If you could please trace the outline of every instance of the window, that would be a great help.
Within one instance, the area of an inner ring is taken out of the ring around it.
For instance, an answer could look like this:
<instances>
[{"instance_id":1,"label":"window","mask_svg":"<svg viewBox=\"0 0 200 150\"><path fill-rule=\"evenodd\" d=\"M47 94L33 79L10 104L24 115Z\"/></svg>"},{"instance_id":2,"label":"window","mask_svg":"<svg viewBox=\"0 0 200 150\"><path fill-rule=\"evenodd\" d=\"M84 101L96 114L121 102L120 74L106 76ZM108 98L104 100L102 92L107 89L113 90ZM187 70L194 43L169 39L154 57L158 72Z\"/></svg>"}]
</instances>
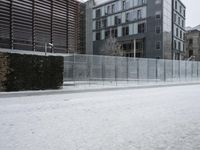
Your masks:
<instances>
[{"instance_id":1,"label":"window","mask_svg":"<svg viewBox=\"0 0 200 150\"><path fill-rule=\"evenodd\" d=\"M178 38L178 28L176 28L176 35Z\"/></svg>"},{"instance_id":2,"label":"window","mask_svg":"<svg viewBox=\"0 0 200 150\"><path fill-rule=\"evenodd\" d=\"M156 34L160 34L161 32L161 28L162 27L158 26L156 28Z\"/></svg>"},{"instance_id":3,"label":"window","mask_svg":"<svg viewBox=\"0 0 200 150\"><path fill-rule=\"evenodd\" d=\"M184 20L182 20L182 26L184 29Z\"/></svg>"},{"instance_id":4,"label":"window","mask_svg":"<svg viewBox=\"0 0 200 150\"><path fill-rule=\"evenodd\" d=\"M156 0L155 3L156 4L161 4L161 0Z\"/></svg>"},{"instance_id":5,"label":"window","mask_svg":"<svg viewBox=\"0 0 200 150\"><path fill-rule=\"evenodd\" d=\"M110 14L111 10L110 12L110 6L107 6L107 14Z\"/></svg>"},{"instance_id":6,"label":"window","mask_svg":"<svg viewBox=\"0 0 200 150\"><path fill-rule=\"evenodd\" d=\"M115 15L115 25L117 25L121 24L121 15L117 15L116 17Z\"/></svg>"},{"instance_id":7,"label":"window","mask_svg":"<svg viewBox=\"0 0 200 150\"><path fill-rule=\"evenodd\" d=\"M108 39L110 36L110 32L111 31L107 30L105 32L105 39Z\"/></svg>"},{"instance_id":8,"label":"window","mask_svg":"<svg viewBox=\"0 0 200 150\"><path fill-rule=\"evenodd\" d=\"M118 37L118 30L116 29L112 29L111 34L112 32L112 37Z\"/></svg>"},{"instance_id":9,"label":"window","mask_svg":"<svg viewBox=\"0 0 200 150\"><path fill-rule=\"evenodd\" d=\"M156 19L161 19L161 14L156 14Z\"/></svg>"},{"instance_id":10,"label":"window","mask_svg":"<svg viewBox=\"0 0 200 150\"><path fill-rule=\"evenodd\" d=\"M189 45L193 45L193 39L189 39Z\"/></svg>"},{"instance_id":11,"label":"window","mask_svg":"<svg viewBox=\"0 0 200 150\"><path fill-rule=\"evenodd\" d=\"M179 40L178 45L178 50L181 50L181 42Z\"/></svg>"},{"instance_id":12,"label":"window","mask_svg":"<svg viewBox=\"0 0 200 150\"><path fill-rule=\"evenodd\" d=\"M177 49L177 43L175 39L174 42L174 49Z\"/></svg>"},{"instance_id":13,"label":"window","mask_svg":"<svg viewBox=\"0 0 200 150\"><path fill-rule=\"evenodd\" d=\"M184 18L185 16L185 8L183 12Z\"/></svg>"},{"instance_id":14,"label":"window","mask_svg":"<svg viewBox=\"0 0 200 150\"><path fill-rule=\"evenodd\" d=\"M180 26L180 17L178 17L178 23Z\"/></svg>"},{"instance_id":15,"label":"window","mask_svg":"<svg viewBox=\"0 0 200 150\"><path fill-rule=\"evenodd\" d=\"M161 42L160 41L156 41L156 50L160 50L161 48Z\"/></svg>"},{"instance_id":16,"label":"window","mask_svg":"<svg viewBox=\"0 0 200 150\"><path fill-rule=\"evenodd\" d=\"M102 25L101 23L102 27L103 28L107 27L107 19L102 19Z\"/></svg>"},{"instance_id":17,"label":"window","mask_svg":"<svg viewBox=\"0 0 200 150\"><path fill-rule=\"evenodd\" d=\"M137 10L137 18L140 19L142 18L142 14L141 10Z\"/></svg>"},{"instance_id":18,"label":"window","mask_svg":"<svg viewBox=\"0 0 200 150\"><path fill-rule=\"evenodd\" d=\"M96 22L96 28L97 30L101 28L101 22L102 21L98 20Z\"/></svg>"},{"instance_id":19,"label":"window","mask_svg":"<svg viewBox=\"0 0 200 150\"><path fill-rule=\"evenodd\" d=\"M145 0L138 0L138 5L142 5L145 4Z\"/></svg>"},{"instance_id":20,"label":"window","mask_svg":"<svg viewBox=\"0 0 200 150\"><path fill-rule=\"evenodd\" d=\"M175 1L175 9L177 9L177 1Z\"/></svg>"},{"instance_id":21,"label":"window","mask_svg":"<svg viewBox=\"0 0 200 150\"><path fill-rule=\"evenodd\" d=\"M193 56L193 50L189 50L189 57Z\"/></svg>"},{"instance_id":22,"label":"window","mask_svg":"<svg viewBox=\"0 0 200 150\"><path fill-rule=\"evenodd\" d=\"M122 45L124 51L125 50L131 50L132 45L130 44L132 43L126 43Z\"/></svg>"},{"instance_id":23,"label":"window","mask_svg":"<svg viewBox=\"0 0 200 150\"><path fill-rule=\"evenodd\" d=\"M126 22L129 22L130 20L130 13L128 13L130 12L126 13Z\"/></svg>"},{"instance_id":24,"label":"window","mask_svg":"<svg viewBox=\"0 0 200 150\"><path fill-rule=\"evenodd\" d=\"M125 36L129 35L129 27L123 27L122 30L122 35Z\"/></svg>"},{"instance_id":25,"label":"window","mask_svg":"<svg viewBox=\"0 0 200 150\"><path fill-rule=\"evenodd\" d=\"M123 0L122 3L122 9L125 10L126 8L126 0Z\"/></svg>"},{"instance_id":26,"label":"window","mask_svg":"<svg viewBox=\"0 0 200 150\"><path fill-rule=\"evenodd\" d=\"M142 24L138 24L138 33L144 33L145 31L145 23L140 23Z\"/></svg>"},{"instance_id":27,"label":"window","mask_svg":"<svg viewBox=\"0 0 200 150\"><path fill-rule=\"evenodd\" d=\"M97 9L96 12L96 18L102 17L101 16L101 9Z\"/></svg>"},{"instance_id":28,"label":"window","mask_svg":"<svg viewBox=\"0 0 200 150\"><path fill-rule=\"evenodd\" d=\"M180 38L182 39L183 38L182 33L183 33L181 29L180 32Z\"/></svg>"},{"instance_id":29,"label":"window","mask_svg":"<svg viewBox=\"0 0 200 150\"><path fill-rule=\"evenodd\" d=\"M180 6L180 14L182 14L182 6Z\"/></svg>"},{"instance_id":30,"label":"window","mask_svg":"<svg viewBox=\"0 0 200 150\"><path fill-rule=\"evenodd\" d=\"M101 34L102 33L98 32L96 34L96 40L101 40Z\"/></svg>"},{"instance_id":31,"label":"window","mask_svg":"<svg viewBox=\"0 0 200 150\"><path fill-rule=\"evenodd\" d=\"M174 14L174 21L175 23L177 19L177 15L175 14Z\"/></svg>"},{"instance_id":32,"label":"window","mask_svg":"<svg viewBox=\"0 0 200 150\"><path fill-rule=\"evenodd\" d=\"M115 4L112 4L112 13L115 13Z\"/></svg>"}]
</instances>

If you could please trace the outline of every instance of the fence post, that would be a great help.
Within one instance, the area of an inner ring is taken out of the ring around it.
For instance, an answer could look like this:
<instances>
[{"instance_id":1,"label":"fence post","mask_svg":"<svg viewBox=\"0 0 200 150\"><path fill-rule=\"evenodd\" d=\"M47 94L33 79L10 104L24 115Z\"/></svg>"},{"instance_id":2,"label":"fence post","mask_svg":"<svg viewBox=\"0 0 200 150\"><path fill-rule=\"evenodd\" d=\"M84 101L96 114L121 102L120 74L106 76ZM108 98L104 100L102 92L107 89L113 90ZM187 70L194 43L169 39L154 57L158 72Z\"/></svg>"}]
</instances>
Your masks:
<instances>
[{"instance_id":1,"label":"fence post","mask_svg":"<svg viewBox=\"0 0 200 150\"><path fill-rule=\"evenodd\" d=\"M191 80L193 80L193 74L194 70L193 65L193 60L192 63L192 65L191 69L192 67L191 76Z\"/></svg>"},{"instance_id":2,"label":"fence post","mask_svg":"<svg viewBox=\"0 0 200 150\"><path fill-rule=\"evenodd\" d=\"M172 77L171 81L174 81L174 58L172 61Z\"/></svg>"},{"instance_id":3,"label":"fence post","mask_svg":"<svg viewBox=\"0 0 200 150\"><path fill-rule=\"evenodd\" d=\"M91 65L90 56L88 55L86 55L87 59L87 76L89 83L89 87L91 83L90 84L91 77L90 79L91 75L90 77L91 73Z\"/></svg>"},{"instance_id":4,"label":"fence post","mask_svg":"<svg viewBox=\"0 0 200 150\"><path fill-rule=\"evenodd\" d=\"M118 57L114 56L115 60L115 77L116 87L117 85L117 74L118 70L117 65L117 58Z\"/></svg>"},{"instance_id":5,"label":"fence post","mask_svg":"<svg viewBox=\"0 0 200 150\"><path fill-rule=\"evenodd\" d=\"M146 63L147 61L147 81L148 83L150 79L149 74L149 65L150 67L149 63L149 59L147 59Z\"/></svg>"},{"instance_id":6,"label":"fence post","mask_svg":"<svg viewBox=\"0 0 200 150\"><path fill-rule=\"evenodd\" d=\"M179 60L179 81L181 81L181 60Z\"/></svg>"},{"instance_id":7,"label":"fence post","mask_svg":"<svg viewBox=\"0 0 200 150\"><path fill-rule=\"evenodd\" d=\"M75 80L75 54L73 54L73 69L72 67L73 71L73 74L74 86L76 85Z\"/></svg>"},{"instance_id":8,"label":"fence post","mask_svg":"<svg viewBox=\"0 0 200 150\"><path fill-rule=\"evenodd\" d=\"M166 82L166 63L164 58L164 82Z\"/></svg>"},{"instance_id":9,"label":"fence post","mask_svg":"<svg viewBox=\"0 0 200 150\"><path fill-rule=\"evenodd\" d=\"M158 80L158 59L156 59L156 71L155 69L156 73L156 83Z\"/></svg>"},{"instance_id":10,"label":"fence post","mask_svg":"<svg viewBox=\"0 0 200 150\"><path fill-rule=\"evenodd\" d=\"M126 61L127 59L127 85L129 81L129 57L127 57Z\"/></svg>"},{"instance_id":11,"label":"fence post","mask_svg":"<svg viewBox=\"0 0 200 150\"><path fill-rule=\"evenodd\" d=\"M101 60L102 68L102 81L104 86L104 82L105 78L104 80L105 76L104 71L105 70L104 65L104 56L101 56Z\"/></svg>"},{"instance_id":12,"label":"fence post","mask_svg":"<svg viewBox=\"0 0 200 150\"><path fill-rule=\"evenodd\" d=\"M197 81L199 78L199 62L197 60Z\"/></svg>"},{"instance_id":13,"label":"fence post","mask_svg":"<svg viewBox=\"0 0 200 150\"><path fill-rule=\"evenodd\" d=\"M138 58L134 58L136 59L137 67L137 80L138 84L140 82L139 79L140 81L139 74L139 69L140 71L139 64L139 59Z\"/></svg>"},{"instance_id":14,"label":"fence post","mask_svg":"<svg viewBox=\"0 0 200 150\"><path fill-rule=\"evenodd\" d=\"M187 61L185 61L185 81L187 81Z\"/></svg>"}]
</instances>

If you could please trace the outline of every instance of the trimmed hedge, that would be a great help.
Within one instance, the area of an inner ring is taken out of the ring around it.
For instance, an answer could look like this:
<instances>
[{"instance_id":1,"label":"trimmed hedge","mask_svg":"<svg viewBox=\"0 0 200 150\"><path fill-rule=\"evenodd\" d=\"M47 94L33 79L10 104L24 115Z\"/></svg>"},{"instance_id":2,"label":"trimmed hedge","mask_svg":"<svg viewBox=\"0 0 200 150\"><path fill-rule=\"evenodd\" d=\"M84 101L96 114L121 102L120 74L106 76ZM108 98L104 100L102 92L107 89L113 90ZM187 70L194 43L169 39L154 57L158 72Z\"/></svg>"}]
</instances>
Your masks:
<instances>
[{"instance_id":1,"label":"trimmed hedge","mask_svg":"<svg viewBox=\"0 0 200 150\"><path fill-rule=\"evenodd\" d=\"M8 65L6 73L6 80L2 81L0 77L0 81L3 84L0 84L4 87L0 89L0 90L4 89L4 91L15 91L36 90L57 89L62 88L63 84L63 65L64 67L63 61L64 63L63 57L55 56L44 56L32 55L28 55L14 54L6 53L3 55L6 55L7 59ZM0 73L2 71L1 67L0 69Z\"/></svg>"}]
</instances>

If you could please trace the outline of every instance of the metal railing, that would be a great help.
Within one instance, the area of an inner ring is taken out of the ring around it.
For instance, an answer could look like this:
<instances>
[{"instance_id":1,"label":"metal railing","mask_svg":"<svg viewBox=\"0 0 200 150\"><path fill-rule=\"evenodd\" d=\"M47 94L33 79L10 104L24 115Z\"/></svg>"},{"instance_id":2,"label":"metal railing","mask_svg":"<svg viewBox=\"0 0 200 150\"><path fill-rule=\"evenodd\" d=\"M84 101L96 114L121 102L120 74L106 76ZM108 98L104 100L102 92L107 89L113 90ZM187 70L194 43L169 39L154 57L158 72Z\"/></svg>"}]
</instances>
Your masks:
<instances>
[{"instance_id":1,"label":"metal railing","mask_svg":"<svg viewBox=\"0 0 200 150\"><path fill-rule=\"evenodd\" d=\"M79 83L90 83L88 84L97 83L103 83L108 82L117 84L120 83L128 83L133 82L137 83L148 82L163 82L186 81L195 81L200 79L200 62L194 61L171 60L157 59L134 58L126 57L98 56L100 55L82 55L77 54L73 55L64 57L64 81L67 82L71 81Z\"/></svg>"}]
</instances>

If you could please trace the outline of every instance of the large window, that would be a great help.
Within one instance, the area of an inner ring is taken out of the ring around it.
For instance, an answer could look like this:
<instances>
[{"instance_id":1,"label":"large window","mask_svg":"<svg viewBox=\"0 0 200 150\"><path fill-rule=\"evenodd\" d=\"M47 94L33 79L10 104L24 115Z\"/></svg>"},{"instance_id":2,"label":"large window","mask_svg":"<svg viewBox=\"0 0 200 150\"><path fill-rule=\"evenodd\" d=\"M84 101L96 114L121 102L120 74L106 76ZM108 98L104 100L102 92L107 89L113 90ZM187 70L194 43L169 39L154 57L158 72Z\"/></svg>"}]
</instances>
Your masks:
<instances>
[{"instance_id":1,"label":"large window","mask_svg":"<svg viewBox=\"0 0 200 150\"><path fill-rule=\"evenodd\" d=\"M106 30L105 33L105 39L108 39L110 36L110 30Z\"/></svg>"},{"instance_id":2,"label":"large window","mask_svg":"<svg viewBox=\"0 0 200 150\"><path fill-rule=\"evenodd\" d=\"M125 10L126 8L126 0L123 0L122 3L122 9Z\"/></svg>"},{"instance_id":3,"label":"large window","mask_svg":"<svg viewBox=\"0 0 200 150\"><path fill-rule=\"evenodd\" d=\"M103 19L102 20L102 28L108 27L107 26L107 19L105 18Z\"/></svg>"},{"instance_id":4,"label":"large window","mask_svg":"<svg viewBox=\"0 0 200 150\"><path fill-rule=\"evenodd\" d=\"M137 10L137 18L140 19L142 18L142 11L141 10Z\"/></svg>"},{"instance_id":5,"label":"large window","mask_svg":"<svg viewBox=\"0 0 200 150\"><path fill-rule=\"evenodd\" d=\"M118 37L118 30L116 29L112 29L111 34L112 32L112 37Z\"/></svg>"},{"instance_id":6,"label":"large window","mask_svg":"<svg viewBox=\"0 0 200 150\"><path fill-rule=\"evenodd\" d=\"M178 38L178 31L179 31L177 27L176 29L176 35Z\"/></svg>"},{"instance_id":7,"label":"large window","mask_svg":"<svg viewBox=\"0 0 200 150\"><path fill-rule=\"evenodd\" d=\"M96 40L101 40L101 32L97 32L96 35Z\"/></svg>"},{"instance_id":8,"label":"large window","mask_svg":"<svg viewBox=\"0 0 200 150\"><path fill-rule=\"evenodd\" d=\"M122 3L122 9L125 10L130 8L130 0L123 0Z\"/></svg>"},{"instance_id":9,"label":"large window","mask_svg":"<svg viewBox=\"0 0 200 150\"><path fill-rule=\"evenodd\" d=\"M97 9L96 12L96 18L102 17L101 16L101 9Z\"/></svg>"},{"instance_id":10,"label":"large window","mask_svg":"<svg viewBox=\"0 0 200 150\"><path fill-rule=\"evenodd\" d=\"M96 28L97 30L101 28L101 22L102 21L98 20L96 22Z\"/></svg>"},{"instance_id":11,"label":"large window","mask_svg":"<svg viewBox=\"0 0 200 150\"><path fill-rule=\"evenodd\" d=\"M178 21L177 20L177 16L178 15L174 14L174 22Z\"/></svg>"},{"instance_id":12,"label":"large window","mask_svg":"<svg viewBox=\"0 0 200 150\"><path fill-rule=\"evenodd\" d=\"M182 40L183 37L183 33L181 29L180 31L180 37Z\"/></svg>"},{"instance_id":13,"label":"large window","mask_svg":"<svg viewBox=\"0 0 200 150\"><path fill-rule=\"evenodd\" d=\"M144 33L145 31L145 23L142 23L138 24L138 33Z\"/></svg>"},{"instance_id":14,"label":"large window","mask_svg":"<svg viewBox=\"0 0 200 150\"><path fill-rule=\"evenodd\" d=\"M115 4L112 4L112 13L115 13L116 8L115 10Z\"/></svg>"},{"instance_id":15,"label":"large window","mask_svg":"<svg viewBox=\"0 0 200 150\"><path fill-rule=\"evenodd\" d=\"M116 17L115 15L115 25L117 25L121 24L121 15L117 15Z\"/></svg>"},{"instance_id":16,"label":"large window","mask_svg":"<svg viewBox=\"0 0 200 150\"><path fill-rule=\"evenodd\" d=\"M160 50L161 48L161 42L160 41L156 41L156 50Z\"/></svg>"},{"instance_id":17,"label":"large window","mask_svg":"<svg viewBox=\"0 0 200 150\"><path fill-rule=\"evenodd\" d=\"M122 30L122 35L125 36L129 35L129 27L127 26L125 27L123 27Z\"/></svg>"},{"instance_id":18,"label":"large window","mask_svg":"<svg viewBox=\"0 0 200 150\"><path fill-rule=\"evenodd\" d=\"M145 0L138 0L138 5L143 5L145 2Z\"/></svg>"},{"instance_id":19,"label":"large window","mask_svg":"<svg viewBox=\"0 0 200 150\"><path fill-rule=\"evenodd\" d=\"M177 43L175 39L174 42L174 49L177 49Z\"/></svg>"},{"instance_id":20,"label":"large window","mask_svg":"<svg viewBox=\"0 0 200 150\"><path fill-rule=\"evenodd\" d=\"M127 12L126 15L126 22L127 22L131 21L130 16L131 15L130 12Z\"/></svg>"},{"instance_id":21,"label":"large window","mask_svg":"<svg viewBox=\"0 0 200 150\"><path fill-rule=\"evenodd\" d=\"M156 34L160 34L161 32L161 27L160 26L156 26Z\"/></svg>"},{"instance_id":22,"label":"large window","mask_svg":"<svg viewBox=\"0 0 200 150\"><path fill-rule=\"evenodd\" d=\"M177 9L177 1L175 1L175 9Z\"/></svg>"}]
</instances>

